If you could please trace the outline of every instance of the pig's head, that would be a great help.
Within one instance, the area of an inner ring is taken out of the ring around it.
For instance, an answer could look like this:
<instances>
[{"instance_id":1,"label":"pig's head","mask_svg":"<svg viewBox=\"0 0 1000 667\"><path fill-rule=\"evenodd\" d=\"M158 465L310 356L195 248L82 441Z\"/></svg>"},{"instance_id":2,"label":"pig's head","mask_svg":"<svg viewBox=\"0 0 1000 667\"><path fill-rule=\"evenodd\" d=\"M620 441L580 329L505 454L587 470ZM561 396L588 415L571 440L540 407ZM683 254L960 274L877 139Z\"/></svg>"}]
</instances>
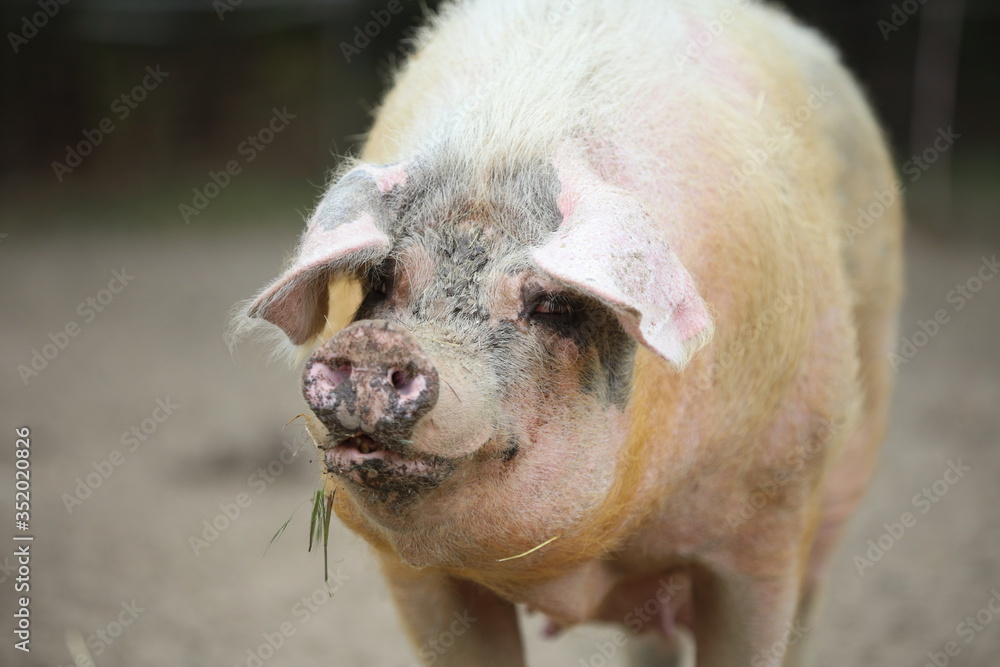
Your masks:
<instances>
[{"instance_id":1,"label":"pig's head","mask_svg":"<svg viewBox=\"0 0 1000 667\"><path fill-rule=\"evenodd\" d=\"M303 393L314 415L309 428L339 491L338 512L353 525L412 564L466 565L517 554L549 537L572 532L607 496L628 439L635 357L641 345L678 370L710 333L711 321L690 277L643 206L629 194L599 179L582 155L565 148L551 161L482 170L456 161L444 165L416 160L388 166L363 165L347 173L327 192L307 227L294 264L251 305L250 315L275 323L296 345L317 344L303 370ZM350 324L325 341L316 339L324 327L330 278L359 281L363 297Z\"/></svg>"}]
</instances>

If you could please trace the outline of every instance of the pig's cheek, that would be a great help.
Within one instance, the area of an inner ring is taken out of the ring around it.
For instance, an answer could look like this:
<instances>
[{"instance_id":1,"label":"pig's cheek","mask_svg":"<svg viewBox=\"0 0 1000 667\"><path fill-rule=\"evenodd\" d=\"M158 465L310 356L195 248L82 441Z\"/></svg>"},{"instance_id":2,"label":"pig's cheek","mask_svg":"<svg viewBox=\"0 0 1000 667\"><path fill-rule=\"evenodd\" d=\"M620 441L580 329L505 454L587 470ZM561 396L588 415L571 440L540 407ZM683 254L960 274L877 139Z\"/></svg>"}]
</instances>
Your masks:
<instances>
[{"instance_id":1,"label":"pig's cheek","mask_svg":"<svg viewBox=\"0 0 1000 667\"><path fill-rule=\"evenodd\" d=\"M627 426L625 416L615 408L602 407L587 398L578 397L581 402L571 405L563 403L552 407L550 412L541 421L532 421L528 414L538 410L538 404L523 406L525 416L521 418L519 426L524 429L530 442L523 456L519 482L526 497L533 498L533 507L548 507L554 515L571 514L570 508L563 505L569 497L575 510L586 513L601 503L612 483Z\"/></svg>"},{"instance_id":2,"label":"pig's cheek","mask_svg":"<svg viewBox=\"0 0 1000 667\"><path fill-rule=\"evenodd\" d=\"M544 420L554 417L554 412L565 402L576 402L572 397L581 397L583 393L582 380L585 361L578 346L571 340L554 332L543 331L539 332L537 326L534 335L540 336L545 360L535 369L531 383L535 400L539 402L529 404L528 409L533 413L540 413L539 417Z\"/></svg>"},{"instance_id":3,"label":"pig's cheek","mask_svg":"<svg viewBox=\"0 0 1000 667\"><path fill-rule=\"evenodd\" d=\"M545 380L541 385L547 389L547 405L553 405L557 406L569 401L573 403L573 407L579 407L579 400L587 400L587 395L584 391L583 383L587 364L587 356L582 354L580 348L572 341L563 337L553 335L552 339L547 344L552 361L550 367L543 370Z\"/></svg>"},{"instance_id":4,"label":"pig's cheek","mask_svg":"<svg viewBox=\"0 0 1000 667\"><path fill-rule=\"evenodd\" d=\"M573 373L576 369L575 367L580 359L580 348L571 340L561 336L553 336L550 342L550 347L555 357L561 364L564 369L561 373Z\"/></svg>"}]
</instances>

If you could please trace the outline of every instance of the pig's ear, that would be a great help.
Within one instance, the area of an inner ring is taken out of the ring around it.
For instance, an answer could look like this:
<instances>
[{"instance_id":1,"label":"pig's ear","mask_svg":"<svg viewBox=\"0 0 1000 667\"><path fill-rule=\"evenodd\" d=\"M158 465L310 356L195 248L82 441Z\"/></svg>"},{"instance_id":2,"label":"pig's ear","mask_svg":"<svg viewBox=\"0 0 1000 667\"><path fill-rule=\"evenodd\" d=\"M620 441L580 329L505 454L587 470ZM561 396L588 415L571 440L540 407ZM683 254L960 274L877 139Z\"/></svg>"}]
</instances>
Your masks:
<instances>
[{"instance_id":1,"label":"pig's ear","mask_svg":"<svg viewBox=\"0 0 1000 667\"><path fill-rule=\"evenodd\" d=\"M333 273L357 273L367 266L382 261L393 247L390 235L396 221L396 210L389 200L392 189L405 184L407 178L406 163L384 166L363 165L349 172L327 192L309 221L291 266L252 302L247 312L250 317L264 319L281 328L296 346L305 343L323 328L329 280Z\"/></svg>"},{"instance_id":2,"label":"pig's ear","mask_svg":"<svg viewBox=\"0 0 1000 667\"><path fill-rule=\"evenodd\" d=\"M561 151L555 162L561 186L558 204L564 219L549 241L533 253L533 260L540 269L558 282L595 297L609 306L618 317L624 329L638 341L678 368L683 368L692 354L712 336L712 319L690 275L667 243L665 236L643 206L631 195L600 180L589 168L580 156Z\"/></svg>"}]
</instances>

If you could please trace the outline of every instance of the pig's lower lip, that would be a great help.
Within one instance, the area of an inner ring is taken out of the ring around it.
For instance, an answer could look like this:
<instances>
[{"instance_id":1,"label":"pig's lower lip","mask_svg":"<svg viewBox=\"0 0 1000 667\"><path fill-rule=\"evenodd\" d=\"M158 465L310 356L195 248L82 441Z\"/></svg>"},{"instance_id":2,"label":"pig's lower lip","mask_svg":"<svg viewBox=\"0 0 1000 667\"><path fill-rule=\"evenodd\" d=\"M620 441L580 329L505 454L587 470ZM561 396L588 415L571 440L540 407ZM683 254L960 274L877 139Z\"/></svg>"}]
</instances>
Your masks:
<instances>
[{"instance_id":1,"label":"pig's lower lip","mask_svg":"<svg viewBox=\"0 0 1000 667\"><path fill-rule=\"evenodd\" d=\"M335 446L324 449L324 461L327 471L367 489L411 497L418 491L436 487L453 471L454 465L449 461L435 458L407 456L396 449L385 446L364 435L356 435L343 440Z\"/></svg>"}]
</instances>

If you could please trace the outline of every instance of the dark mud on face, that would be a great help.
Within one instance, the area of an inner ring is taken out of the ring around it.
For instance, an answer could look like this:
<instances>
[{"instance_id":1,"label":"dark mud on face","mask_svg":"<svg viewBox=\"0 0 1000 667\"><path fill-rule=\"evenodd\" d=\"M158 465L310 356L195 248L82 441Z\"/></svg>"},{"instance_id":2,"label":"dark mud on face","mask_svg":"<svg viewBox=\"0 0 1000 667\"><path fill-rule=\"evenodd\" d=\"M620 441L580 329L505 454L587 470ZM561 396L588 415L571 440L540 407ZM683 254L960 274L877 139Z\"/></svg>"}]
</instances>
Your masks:
<instances>
[{"instance_id":1,"label":"dark mud on face","mask_svg":"<svg viewBox=\"0 0 1000 667\"><path fill-rule=\"evenodd\" d=\"M361 435L348 438L334 447L322 449L326 471L348 483L348 487L369 504L380 504L390 511L397 513L418 499L422 493L438 487L455 471L456 462L442 457L414 456Z\"/></svg>"}]
</instances>

